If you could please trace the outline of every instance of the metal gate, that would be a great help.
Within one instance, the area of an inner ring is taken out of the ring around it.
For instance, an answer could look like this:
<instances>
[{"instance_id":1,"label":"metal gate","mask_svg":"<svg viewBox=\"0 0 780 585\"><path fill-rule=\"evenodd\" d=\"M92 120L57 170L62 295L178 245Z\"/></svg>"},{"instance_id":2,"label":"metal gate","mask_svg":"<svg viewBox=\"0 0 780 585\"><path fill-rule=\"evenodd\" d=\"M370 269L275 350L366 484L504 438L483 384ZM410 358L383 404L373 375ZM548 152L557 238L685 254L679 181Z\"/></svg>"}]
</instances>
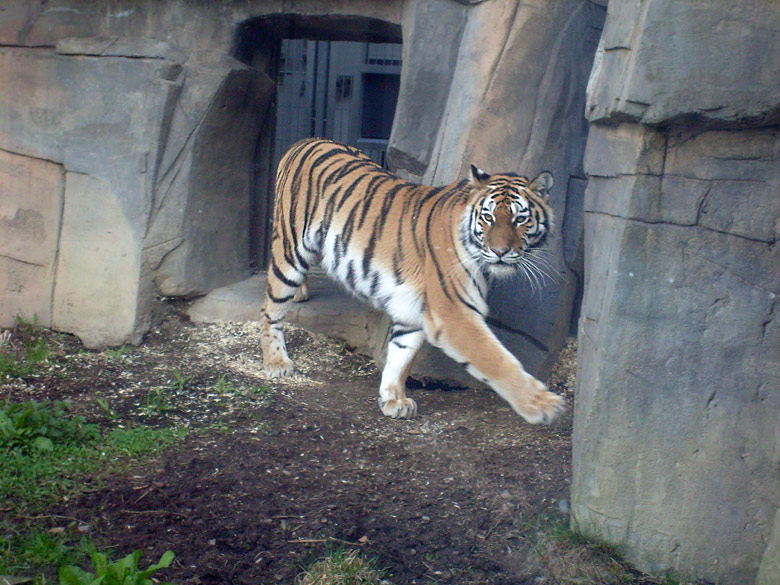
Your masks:
<instances>
[{"instance_id":1,"label":"metal gate","mask_svg":"<svg viewBox=\"0 0 780 585\"><path fill-rule=\"evenodd\" d=\"M379 164L383 166L400 84L401 44L387 44L298 40L282 40L277 72L276 129L274 148L274 169L288 147L301 138L316 136L329 138L357 147Z\"/></svg>"}]
</instances>

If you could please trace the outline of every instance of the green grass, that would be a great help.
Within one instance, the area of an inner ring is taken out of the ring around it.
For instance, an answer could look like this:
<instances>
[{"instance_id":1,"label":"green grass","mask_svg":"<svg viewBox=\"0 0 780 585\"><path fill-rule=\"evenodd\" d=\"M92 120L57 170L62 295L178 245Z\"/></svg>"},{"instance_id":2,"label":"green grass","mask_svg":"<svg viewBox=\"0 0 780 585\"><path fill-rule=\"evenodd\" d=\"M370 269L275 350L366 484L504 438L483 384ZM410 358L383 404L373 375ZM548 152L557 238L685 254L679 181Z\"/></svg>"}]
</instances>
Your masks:
<instances>
[{"instance_id":1,"label":"green grass","mask_svg":"<svg viewBox=\"0 0 780 585\"><path fill-rule=\"evenodd\" d=\"M95 548L90 538L84 537L74 544L69 544L67 536L63 534L51 534L40 529L33 529L23 534L17 533L5 527L0 535L0 575L10 576L29 575L33 572L33 568L43 566L58 567L81 562L94 552ZM44 583L44 577L40 574L33 583Z\"/></svg>"},{"instance_id":2,"label":"green grass","mask_svg":"<svg viewBox=\"0 0 780 585\"><path fill-rule=\"evenodd\" d=\"M18 319L14 329L3 332L2 342L0 344L0 381L11 379L25 379L34 375L54 359L54 353L45 335L45 331L33 322Z\"/></svg>"},{"instance_id":3,"label":"green grass","mask_svg":"<svg viewBox=\"0 0 780 585\"><path fill-rule=\"evenodd\" d=\"M33 364L28 363L24 358L20 359L8 349L0 349L0 380L15 379L23 379L31 376L35 373L36 369Z\"/></svg>"},{"instance_id":4,"label":"green grass","mask_svg":"<svg viewBox=\"0 0 780 585\"><path fill-rule=\"evenodd\" d=\"M104 350L105 354L112 359L117 360L121 359L130 352L130 348L124 345L120 347L116 348L108 348Z\"/></svg>"},{"instance_id":5,"label":"green grass","mask_svg":"<svg viewBox=\"0 0 780 585\"><path fill-rule=\"evenodd\" d=\"M353 550L337 549L318 560L302 572L296 580L296 585L380 585L383 581L387 571L378 567L376 559L368 559L361 551Z\"/></svg>"},{"instance_id":6,"label":"green grass","mask_svg":"<svg viewBox=\"0 0 780 585\"><path fill-rule=\"evenodd\" d=\"M55 444L49 449L7 449L0 454L0 501L7 500L15 509L33 512L41 510L62 497L77 494L84 486L83 477L100 471L119 470L130 460L143 456L148 458L184 436L185 431L174 429L156 429L139 427L127 429L118 428L101 434L96 438L83 443Z\"/></svg>"},{"instance_id":7,"label":"green grass","mask_svg":"<svg viewBox=\"0 0 780 585\"><path fill-rule=\"evenodd\" d=\"M86 487L85 477L99 473L121 471L139 458L150 457L183 437L186 431L178 429L155 429L146 427L102 429L71 413L66 403L49 403L28 402L0 406L0 500L5 520L0 520L0 575L21 575L38 574L34 583L43 585L45 578L41 572L45 568L51 571L59 567L81 561L88 554L95 552L90 540L82 538L77 544L69 543L66 535L51 534L35 523L35 515L44 512L48 506L67 497L75 496Z\"/></svg>"}]
</instances>

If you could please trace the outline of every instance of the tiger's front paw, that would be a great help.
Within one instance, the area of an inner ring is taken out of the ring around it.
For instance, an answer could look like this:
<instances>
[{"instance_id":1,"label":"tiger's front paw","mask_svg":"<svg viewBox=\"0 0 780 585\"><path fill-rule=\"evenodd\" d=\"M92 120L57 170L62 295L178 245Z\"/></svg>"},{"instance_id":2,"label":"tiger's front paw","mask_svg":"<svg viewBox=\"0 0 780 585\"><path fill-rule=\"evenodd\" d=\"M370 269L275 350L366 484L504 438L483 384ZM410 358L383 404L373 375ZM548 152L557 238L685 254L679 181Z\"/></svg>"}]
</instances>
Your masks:
<instances>
[{"instance_id":1,"label":"tiger's front paw","mask_svg":"<svg viewBox=\"0 0 780 585\"><path fill-rule=\"evenodd\" d=\"M384 415L394 418L413 418L417 412L417 406L415 401L411 398L395 399L384 401L380 398L379 403L381 409Z\"/></svg>"},{"instance_id":2,"label":"tiger's front paw","mask_svg":"<svg viewBox=\"0 0 780 585\"><path fill-rule=\"evenodd\" d=\"M530 387L527 397L517 409L518 413L528 422L534 424L550 424L560 416L566 409L565 400L560 396L548 391L546 385L532 377L529 377L528 383Z\"/></svg>"},{"instance_id":3,"label":"tiger's front paw","mask_svg":"<svg viewBox=\"0 0 780 585\"><path fill-rule=\"evenodd\" d=\"M266 360L264 356L264 369L267 375L273 378L287 376L292 374L294 370L293 362L289 358L283 357L270 358Z\"/></svg>"}]
</instances>

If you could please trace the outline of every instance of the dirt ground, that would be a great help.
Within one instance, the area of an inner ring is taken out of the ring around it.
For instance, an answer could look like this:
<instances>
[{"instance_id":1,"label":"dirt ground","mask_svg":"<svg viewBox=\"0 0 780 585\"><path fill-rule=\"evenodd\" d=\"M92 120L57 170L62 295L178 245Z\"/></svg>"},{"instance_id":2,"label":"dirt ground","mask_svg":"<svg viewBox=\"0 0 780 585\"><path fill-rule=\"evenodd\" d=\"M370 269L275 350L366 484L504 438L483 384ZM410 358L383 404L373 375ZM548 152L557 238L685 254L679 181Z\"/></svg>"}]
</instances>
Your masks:
<instances>
[{"instance_id":1,"label":"dirt ground","mask_svg":"<svg viewBox=\"0 0 780 585\"><path fill-rule=\"evenodd\" d=\"M124 352L80 352L75 341L63 341L58 351L65 357L64 373L12 387L14 400L72 398L79 411L108 424L184 425L192 429L182 443L150 463L123 474L88 478L85 493L50 510L51 526L87 526L97 543L123 553L142 548L145 562L156 561L166 549L176 552L175 564L159 576L174 583L224 585L292 583L303 567L335 547L359 548L389 570L387 580L394 585L431 583L517 585L545 582L532 555L533 525L541 514L559 515L569 496L571 436L571 410L552 427L532 426L521 420L493 392L428 388L409 391L418 404L419 416L411 421L383 418L376 402L379 376L373 362L336 341L295 329L288 332L288 346L299 372L291 378L271 381L263 373L257 324L195 325L174 309L161 326L150 332L142 345ZM549 384L572 405L574 370L573 343L564 352ZM98 397L111 411L98 406Z\"/></svg>"}]
</instances>

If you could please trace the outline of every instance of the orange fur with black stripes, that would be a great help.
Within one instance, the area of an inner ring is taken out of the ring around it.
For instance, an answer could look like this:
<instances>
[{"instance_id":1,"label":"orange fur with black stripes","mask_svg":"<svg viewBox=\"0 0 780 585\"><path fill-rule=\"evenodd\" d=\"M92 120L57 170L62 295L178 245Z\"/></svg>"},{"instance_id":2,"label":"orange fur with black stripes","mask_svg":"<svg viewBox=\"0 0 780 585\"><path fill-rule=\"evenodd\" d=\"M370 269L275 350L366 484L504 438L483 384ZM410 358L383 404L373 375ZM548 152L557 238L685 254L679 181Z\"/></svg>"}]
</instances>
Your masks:
<instances>
[{"instance_id":1,"label":"orange fur with black stripes","mask_svg":"<svg viewBox=\"0 0 780 585\"><path fill-rule=\"evenodd\" d=\"M472 178L439 188L412 184L394 176L351 147L320 139L307 139L294 144L280 161L277 176L271 257L266 297L262 313L264 369L272 376L288 375L294 369L286 350L281 325L289 305L304 282L308 268L317 262L357 297L386 312L393 320L386 364L380 384L379 403L385 416L410 417L416 414L416 403L405 395L405 382L417 350L425 339L465 366L472 375L488 384L524 418L531 423L549 423L563 410L563 400L526 372L520 362L499 341L485 323L488 279L527 271L535 250L544 242L550 228L551 212L547 199L553 176L544 172L532 181L514 174L489 175L472 166Z\"/></svg>"}]
</instances>

